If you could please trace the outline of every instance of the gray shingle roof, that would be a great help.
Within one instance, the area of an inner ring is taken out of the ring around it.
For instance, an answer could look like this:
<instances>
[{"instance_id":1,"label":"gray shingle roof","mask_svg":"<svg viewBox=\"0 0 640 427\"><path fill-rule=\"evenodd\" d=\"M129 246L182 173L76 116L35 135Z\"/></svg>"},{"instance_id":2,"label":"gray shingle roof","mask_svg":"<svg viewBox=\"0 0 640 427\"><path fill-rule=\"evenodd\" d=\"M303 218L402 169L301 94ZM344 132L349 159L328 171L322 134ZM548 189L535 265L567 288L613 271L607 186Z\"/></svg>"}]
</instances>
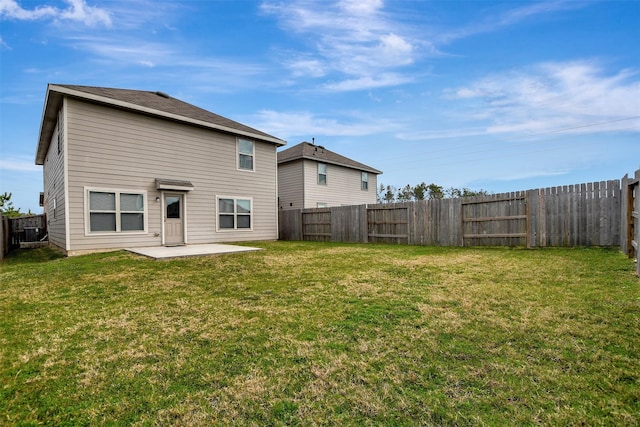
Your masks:
<instances>
[{"instance_id":1,"label":"gray shingle roof","mask_svg":"<svg viewBox=\"0 0 640 427\"><path fill-rule=\"evenodd\" d=\"M49 84L41 126L38 150L36 157L36 164L43 160L46 152L41 152L46 145L55 125L54 121L63 96L75 97L86 101L100 103L117 108L127 109L141 113L158 116L168 119L213 128L222 131L246 136L284 146L286 142L278 138L253 128L159 92L87 86Z\"/></svg>"},{"instance_id":2,"label":"gray shingle roof","mask_svg":"<svg viewBox=\"0 0 640 427\"><path fill-rule=\"evenodd\" d=\"M285 150L278 152L278 164L285 163L301 159L308 159L324 163L328 163L375 174L382 174L382 172L376 169L331 151L321 146L312 144L306 141Z\"/></svg>"}]
</instances>

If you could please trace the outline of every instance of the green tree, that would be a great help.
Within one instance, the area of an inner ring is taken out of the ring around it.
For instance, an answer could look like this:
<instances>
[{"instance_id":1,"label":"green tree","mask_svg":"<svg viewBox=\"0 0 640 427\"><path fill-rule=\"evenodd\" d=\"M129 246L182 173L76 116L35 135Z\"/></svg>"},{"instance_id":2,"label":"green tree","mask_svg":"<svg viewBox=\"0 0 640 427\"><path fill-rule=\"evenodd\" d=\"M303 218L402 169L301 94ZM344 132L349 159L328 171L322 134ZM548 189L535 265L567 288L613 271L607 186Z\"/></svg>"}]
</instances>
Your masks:
<instances>
[{"instance_id":1,"label":"green tree","mask_svg":"<svg viewBox=\"0 0 640 427\"><path fill-rule=\"evenodd\" d=\"M427 191L429 200L438 199L442 199L445 197L445 193L443 187L432 183L427 186Z\"/></svg>"},{"instance_id":2,"label":"green tree","mask_svg":"<svg viewBox=\"0 0 640 427\"><path fill-rule=\"evenodd\" d=\"M421 183L413 187L413 196L415 200L424 200L428 198L428 187L424 182Z\"/></svg>"},{"instance_id":3,"label":"green tree","mask_svg":"<svg viewBox=\"0 0 640 427\"><path fill-rule=\"evenodd\" d=\"M387 203L391 203L395 201L396 188L392 186L388 185L386 187L386 191L384 194L384 201Z\"/></svg>"},{"instance_id":4,"label":"green tree","mask_svg":"<svg viewBox=\"0 0 640 427\"><path fill-rule=\"evenodd\" d=\"M393 186L381 184L377 190L377 199L378 203L391 203L395 201L404 202L415 200L431 200L449 198L471 197L491 194L485 190L472 190L468 188L460 188L452 187L445 189L441 186L434 183L427 184L423 182L412 187L409 184L399 189Z\"/></svg>"},{"instance_id":5,"label":"green tree","mask_svg":"<svg viewBox=\"0 0 640 427\"><path fill-rule=\"evenodd\" d=\"M13 203L10 199L11 199L13 193L6 193L0 194L0 215L11 217L18 217L23 215L19 209L14 208Z\"/></svg>"},{"instance_id":6,"label":"green tree","mask_svg":"<svg viewBox=\"0 0 640 427\"><path fill-rule=\"evenodd\" d=\"M385 187L383 183L380 183L380 184L377 190L377 203L384 203L385 199L384 200L385 194Z\"/></svg>"},{"instance_id":7,"label":"green tree","mask_svg":"<svg viewBox=\"0 0 640 427\"><path fill-rule=\"evenodd\" d=\"M452 187L446 190L447 195L449 198L470 197L484 195L490 194L485 190L480 190L476 191L468 188L454 188Z\"/></svg>"},{"instance_id":8,"label":"green tree","mask_svg":"<svg viewBox=\"0 0 640 427\"><path fill-rule=\"evenodd\" d=\"M408 184L397 191L397 200L400 202L404 202L411 201L413 198L413 191L412 187Z\"/></svg>"}]
</instances>

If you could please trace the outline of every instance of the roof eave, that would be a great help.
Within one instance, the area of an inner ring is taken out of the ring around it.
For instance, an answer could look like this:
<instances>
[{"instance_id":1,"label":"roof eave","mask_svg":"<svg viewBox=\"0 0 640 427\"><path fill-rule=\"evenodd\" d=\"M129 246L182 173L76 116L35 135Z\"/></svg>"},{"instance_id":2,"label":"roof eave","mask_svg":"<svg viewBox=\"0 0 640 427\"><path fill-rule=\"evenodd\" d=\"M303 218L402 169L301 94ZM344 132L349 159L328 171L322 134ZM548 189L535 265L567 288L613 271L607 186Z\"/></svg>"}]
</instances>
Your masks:
<instances>
[{"instance_id":1,"label":"roof eave","mask_svg":"<svg viewBox=\"0 0 640 427\"><path fill-rule=\"evenodd\" d=\"M48 151L54 129L57 122L57 112L62 101L62 97L56 93L51 91L51 85L48 85L44 103L37 147L36 152L35 165L43 165Z\"/></svg>"},{"instance_id":2,"label":"roof eave","mask_svg":"<svg viewBox=\"0 0 640 427\"><path fill-rule=\"evenodd\" d=\"M282 164L298 160L303 160L305 159L323 163L331 164L355 170L367 172L377 174L383 174L383 172L365 165L361 165L364 167L359 167L354 165L350 165L346 164L325 159L321 159L316 156L302 155L276 162L279 164Z\"/></svg>"}]
</instances>

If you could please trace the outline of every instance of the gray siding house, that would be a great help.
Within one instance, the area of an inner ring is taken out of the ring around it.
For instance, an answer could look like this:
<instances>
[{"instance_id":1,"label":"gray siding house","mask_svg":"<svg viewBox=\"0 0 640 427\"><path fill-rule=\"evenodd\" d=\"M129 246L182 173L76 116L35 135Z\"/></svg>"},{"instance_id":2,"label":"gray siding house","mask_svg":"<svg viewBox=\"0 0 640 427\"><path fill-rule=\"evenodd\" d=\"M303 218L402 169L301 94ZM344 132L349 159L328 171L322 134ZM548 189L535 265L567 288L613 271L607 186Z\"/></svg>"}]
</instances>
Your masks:
<instances>
[{"instance_id":1,"label":"gray siding house","mask_svg":"<svg viewBox=\"0 0 640 427\"><path fill-rule=\"evenodd\" d=\"M44 209L47 216L50 243L70 255L93 251L134 247L277 239L277 147L286 144L283 140L158 92L51 84L47 88L35 162L43 167L44 189Z\"/></svg>"},{"instance_id":2,"label":"gray siding house","mask_svg":"<svg viewBox=\"0 0 640 427\"><path fill-rule=\"evenodd\" d=\"M377 176L381 171L338 154L318 145L307 142L303 142L278 153L278 196L279 209L294 209L369 204L375 204L377 200Z\"/></svg>"}]
</instances>

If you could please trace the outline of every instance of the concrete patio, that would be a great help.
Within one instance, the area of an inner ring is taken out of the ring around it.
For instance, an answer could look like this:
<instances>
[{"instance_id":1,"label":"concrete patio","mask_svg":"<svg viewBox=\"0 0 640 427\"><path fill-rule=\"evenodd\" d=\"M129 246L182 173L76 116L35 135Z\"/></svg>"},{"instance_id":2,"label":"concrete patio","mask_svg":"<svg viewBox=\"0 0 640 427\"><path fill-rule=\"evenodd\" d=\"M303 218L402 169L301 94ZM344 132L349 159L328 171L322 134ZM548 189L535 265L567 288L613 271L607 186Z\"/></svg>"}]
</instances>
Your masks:
<instances>
[{"instance_id":1,"label":"concrete patio","mask_svg":"<svg viewBox=\"0 0 640 427\"><path fill-rule=\"evenodd\" d=\"M155 259L163 259L198 256L245 252L261 250L260 248L247 247L243 246L224 244L199 244L197 245L169 246L143 247L139 248L126 248L127 251Z\"/></svg>"}]
</instances>

